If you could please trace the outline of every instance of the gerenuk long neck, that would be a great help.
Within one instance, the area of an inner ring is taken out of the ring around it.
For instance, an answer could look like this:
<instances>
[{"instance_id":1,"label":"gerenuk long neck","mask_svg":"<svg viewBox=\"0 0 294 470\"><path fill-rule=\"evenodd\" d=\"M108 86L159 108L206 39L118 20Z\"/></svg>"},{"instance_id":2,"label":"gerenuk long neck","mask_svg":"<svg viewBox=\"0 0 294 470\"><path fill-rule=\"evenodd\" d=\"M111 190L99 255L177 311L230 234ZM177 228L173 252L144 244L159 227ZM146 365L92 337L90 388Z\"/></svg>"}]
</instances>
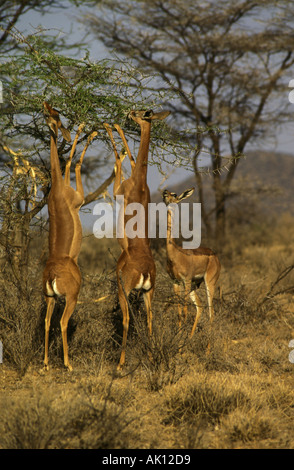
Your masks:
<instances>
[{"instance_id":1,"label":"gerenuk long neck","mask_svg":"<svg viewBox=\"0 0 294 470\"><path fill-rule=\"evenodd\" d=\"M135 177L137 182L138 180L146 182L147 178L148 157L150 140L151 128L151 121L144 121L141 125L141 135L140 144L134 171L134 179Z\"/></svg>"},{"instance_id":2,"label":"gerenuk long neck","mask_svg":"<svg viewBox=\"0 0 294 470\"><path fill-rule=\"evenodd\" d=\"M50 133L50 155L51 177L51 188L53 184L53 186L60 181L64 180L63 179L60 167L58 152L57 147L57 125L56 127L56 133L51 130Z\"/></svg>"},{"instance_id":3,"label":"gerenuk long neck","mask_svg":"<svg viewBox=\"0 0 294 470\"><path fill-rule=\"evenodd\" d=\"M167 229L166 246L168 257L172 259L174 254L179 250L179 248L176 243L175 240L172 235L172 213L173 209L168 208L167 215Z\"/></svg>"},{"instance_id":4,"label":"gerenuk long neck","mask_svg":"<svg viewBox=\"0 0 294 470\"><path fill-rule=\"evenodd\" d=\"M57 149L57 138L51 130L51 146L50 153L51 175L51 188L48 200L49 222L49 253L50 257L58 258L70 255L71 248L74 235L74 221L67 202L64 195L64 185L61 171L59 163L59 159Z\"/></svg>"}]
</instances>

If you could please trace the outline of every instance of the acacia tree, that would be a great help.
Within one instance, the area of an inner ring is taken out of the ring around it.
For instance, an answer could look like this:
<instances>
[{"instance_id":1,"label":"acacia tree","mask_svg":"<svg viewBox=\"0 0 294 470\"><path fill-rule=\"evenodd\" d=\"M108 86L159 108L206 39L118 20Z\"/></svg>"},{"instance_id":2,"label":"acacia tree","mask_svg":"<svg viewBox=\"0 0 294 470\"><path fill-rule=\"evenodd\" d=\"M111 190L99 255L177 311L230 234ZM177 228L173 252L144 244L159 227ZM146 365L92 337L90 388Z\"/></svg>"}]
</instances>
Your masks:
<instances>
[{"instance_id":1,"label":"acacia tree","mask_svg":"<svg viewBox=\"0 0 294 470\"><path fill-rule=\"evenodd\" d=\"M170 105L174 112L173 129L186 128L185 136L193 150L182 163L193 168L196 177L204 222L209 236L213 233L221 246L225 234L226 202L230 194L230 187L240 159L248 145L276 132L279 125L289 118L287 96L282 80L287 70L293 70L294 56L293 52L294 38L290 14L292 3L288 0L244 0L236 2L232 0L209 0L205 2L192 0L103 0L100 4L99 13L83 19L106 46L120 54L132 59L139 68L149 73L156 73L156 81L148 86L161 91L172 88L178 95L178 100ZM215 223L213 224L207 210L203 193L203 157L209 158L212 175L212 188L214 192L214 203Z\"/></svg>"},{"instance_id":2,"label":"acacia tree","mask_svg":"<svg viewBox=\"0 0 294 470\"><path fill-rule=\"evenodd\" d=\"M0 212L1 226L1 244L4 249L5 258L10 260L20 284L26 277L28 265L28 248L31 230L36 221L36 217L46 204L50 186L50 165L49 158L50 138L43 114L43 102L47 101L60 111L66 121L67 128L74 133L82 122L86 124L77 145L78 156L89 134L96 130L97 136L91 147L97 153L86 158L83 168L83 175L86 186L89 179L96 181L94 190L89 191L85 198L84 206L98 199L114 178L114 159L111 151L111 169L107 168L107 162L101 148L103 144L110 145L103 123L118 123L125 130L126 136L136 140L139 136L137 127L133 126L128 122L127 115L132 108L145 106L145 98L142 86L134 86L134 82L139 83L145 77L132 66L117 60L104 60L92 62L86 50L83 58L75 59L53 51L54 38L46 38L39 33L27 38L14 31L14 37L19 43L18 54L6 55L0 69L3 85L3 98L0 131L1 208ZM64 166L72 146L61 140L59 147L60 164ZM31 169L20 174L18 164L32 168L36 177L33 182ZM155 106L159 105L157 94L150 94L149 98ZM31 196L33 183L40 189L34 197L33 206ZM163 138L154 126L153 139L158 141Z\"/></svg>"},{"instance_id":3,"label":"acacia tree","mask_svg":"<svg viewBox=\"0 0 294 470\"><path fill-rule=\"evenodd\" d=\"M80 0L70 0L66 3L59 0L3 0L0 5L0 53L1 73L1 115L2 119L0 137L1 202L0 262L3 266L3 260L13 261L17 259L23 267L27 266L27 258L28 238L23 235L28 234L30 224L43 205L39 202L29 212L31 191L40 181L39 177L34 181L30 181L32 174L36 176L36 171L31 172L28 166L33 164L28 157L30 153L29 148L33 143L32 134L27 135L23 133L25 138L20 141L17 132L12 133L13 123L19 111L17 94L27 94L25 86L21 87L24 47L24 41L17 29L23 16L31 12L37 12L43 15L66 7L70 4L80 5ZM55 51L65 48L79 47L79 44L66 45L63 37L56 42L47 38L48 48L50 43L50 49ZM13 67L17 57L20 61L19 67ZM22 151L14 152L16 146L21 147ZM26 161L26 167L18 163ZM25 152L26 159L22 160ZM38 177L43 173L37 172ZM19 256L14 256L17 251Z\"/></svg>"}]
</instances>

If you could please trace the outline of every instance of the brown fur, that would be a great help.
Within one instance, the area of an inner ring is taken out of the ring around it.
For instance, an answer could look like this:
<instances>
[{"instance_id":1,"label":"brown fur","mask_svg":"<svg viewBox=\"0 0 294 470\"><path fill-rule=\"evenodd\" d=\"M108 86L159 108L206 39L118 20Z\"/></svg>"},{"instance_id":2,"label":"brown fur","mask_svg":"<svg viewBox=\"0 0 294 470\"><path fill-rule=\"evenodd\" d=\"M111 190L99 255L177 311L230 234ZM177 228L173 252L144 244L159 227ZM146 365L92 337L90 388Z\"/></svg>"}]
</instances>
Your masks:
<instances>
[{"instance_id":1,"label":"brown fur","mask_svg":"<svg viewBox=\"0 0 294 470\"><path fill-rule=\"evenodd\" d=\"M190 337L192 337L194 333L201 316L202 309L200 300L196 292L196 288L204 281L206 288L210 319L211 324L214 316L213 301L216 283L219 277L221 267L220 262L217 256L210 248L202 247L194 249L184 249L178 246L171 235L171 208L168 211L167 236L166 246L167 250L167 271L174 283L173 284L175 295L184 297L184 321L186 320L187 314L187 302L189 295L196 307L196 314ZM166 190L163 193L163 199L167 206L172 203L178 203L193 193L194 188L184 192L179 196ZM182 307L179 301L178 306L179 324L181 327L182 317Z\"/></svg>"},{"instance_id":2,"label":"brown fur","mask_svg":"<svg viewBox=\"0 0 294 470\"><path fill-rule=\"evenodd\" d=\"M164 119L170 112L163 112L155 114L151 111L131 111L129 117L135 121L140 127L141 131L140 145L136 162L131 155L125 138L121 129L117 124L115 127L119 133L127 149L131 164L132 170L130 178L121 183L121 161L116 150L111 131L108 126L107 129L112 141L116 158L116 165L117 171L114 186L114 196L124 195L124 206L121 213L124 229L131 216L125 215L125 209L128 204L133 203L140 203L144 208L144 220L138 222L145 225L145 238L128 238L125 232L120 244L123 250L118 261L116 270L118 286L118 296L123 315L123 335L122 350L118 368L121 369L125 363L125 353L129 323L129 316L128 297L131 290L141 285L140 281L143 274L142 291L147 313L147 319L149 335L152 333L152 319L151 302L153 297L155 284L156 270L149 243L148 234L148 204L150 201L150 192L147 183L148 154L149 148L151 128L151 121L155 119Z\"/></svg>"},{"instance_id":3,"label":"brown fur","mask_svg":"<svg viewBox=\"0 0 294 470\"><path fill-rule=\"evenodd\" d=\"M77 301L81 283L81 275L77 262L82 240L82 228L79 216L79 210L84 200L84 194L81 177L81 167L86 148L89 143L89 138L85 148L75 169L76 179L76 190L70 186L70 167L78 137L83 126L80 126L72 148L69 160L66 165L65 175L63 179L60 167L57 146L58 129L62 132L64 138L70 142L70 134L61 123L58 112L45 102L44 106L47 116L47 123L50 129L50 152L51 188L48 200L49 224L49 257L43 273L43 289L47 305L47 310L45 322L45 356L44 361L45 369L48 369L48 348L50 323L54 308L56 295L65 296L66 304L60 323L62 332L64 356L64 364L70 371L72 368L68 359L67 330L68 321L74 310Z\"/></svg>"}]
</instances>

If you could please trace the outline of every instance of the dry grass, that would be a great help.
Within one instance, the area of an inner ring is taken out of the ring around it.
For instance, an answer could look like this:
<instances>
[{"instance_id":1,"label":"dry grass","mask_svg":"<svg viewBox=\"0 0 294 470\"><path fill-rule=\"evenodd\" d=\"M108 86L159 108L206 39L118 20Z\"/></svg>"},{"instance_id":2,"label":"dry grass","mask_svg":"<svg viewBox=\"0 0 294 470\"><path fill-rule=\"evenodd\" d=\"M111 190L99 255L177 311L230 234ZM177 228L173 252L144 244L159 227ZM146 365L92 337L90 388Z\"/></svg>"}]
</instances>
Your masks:
<instances>
[{"instance_id":1,"label":"dry grass","mask_svg":"<svg viewBox=\"0 0 294 470\"><path fill-rule=\"evenodd\" d=\"M119 249L109 241L96 240L90 237L85 238L80 260L83 273L83 284L78 305L69 325L69 353L74 370L71 374L63 369L61 336L59 322L63 305L55 312L50 337L50 371L45 374L42 370L45 310L40 288L41 265L31 265L25 299L20 298L12 277L1 277L0 338L3 344L3 362L0 366L0 448L26 449L79 448L123 449L263 448L294 448L293 420L294 416L294 364L289 362L289 341L294 338L293 269L280 279L281 272L293 264L293 220L284 215L271 229L269 236L256 243L255 232L260 238L260 228L253 226L241 240L239 231L230 234L227 247L221 255L223 267L220 280L222 295L217 294L215 301L216 316L212 332L209 332L207 308L203 313L199 328L190 342L189 335L195 312L191 304L187 324L179 331L177 323L177 305L172 294L171 283L164 269L164 250L158 245L155 252L158 276L154 301L154 333L152 339L148 339L144 305L135 295L131 298L132 307L131 324L127 347L127 368L120 378L115 373L120 351L122 330L120 310L117 301L114 268ZM205 292L201 287L200 294L205 304ZM207 355L207 345L210 338L211 350Z\"/></svg>"}]
</instances>

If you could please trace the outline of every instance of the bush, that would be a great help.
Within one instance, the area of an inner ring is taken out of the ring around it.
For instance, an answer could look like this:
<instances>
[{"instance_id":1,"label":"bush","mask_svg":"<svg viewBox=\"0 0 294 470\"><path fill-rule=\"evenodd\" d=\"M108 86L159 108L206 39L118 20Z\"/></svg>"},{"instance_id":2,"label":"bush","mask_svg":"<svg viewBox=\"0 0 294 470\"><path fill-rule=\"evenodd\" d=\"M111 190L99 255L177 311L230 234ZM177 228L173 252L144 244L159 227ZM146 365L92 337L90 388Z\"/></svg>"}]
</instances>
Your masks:
<instances>
[{"instance_id":1,"label":"bush","mask_svg":"<svg viewBox=\"0 0 294 470\"><path fill-rule=\"evenodd\" d=\"M184 386L175 389L166 400L166 405L168 409L168 421L177 424L185 420L191 420L197 418L201 418L208 422L215 423L219 422L222 417L230 413L234 410L245 405L249 400L247 394L243 391L241 387L229 383L224 379L223 381L216 377L213 379L208 376L202 376L197 382L193 383L190 382Z\"/></svg>"},{"instance_id":2,"label":"bush","mask_svg":"<svg viewBox=\"0 0 294 470\"><path fill-rule=\"evenodd\" d=\"M43 310L42 288L38 279L34 279L33 272L30 273L30 278L27 282L23 282L21 291L13 276L8 270L0 281L0 297L2 300L0 306L0 336L3 346L3 360L14 366L20 375L24 375L32 360L40 350L42 346L41 337L43 341L44 331L43 322L41 318Z\"/></svg>"},{"instance_id":3,"label":"bush","mask_svg":"<svg viewBox=\"0 0 294 470\"><path fill-rule=\"evenodd\" d=\"M5 399L1 401L0 448L11 449L49 449L56 448L60 449L69 448L105 449L128 448L131 436L128 427L135 419L124 411L125 407L114 404L111 398L111 384L108 388L108 395L104 398L90 396L81 388L62 395L47 389L46 396L42 396L41 392L35 392L33 397L24 397L20 400L14 401Z\"/></svg>"}]
</instances>

